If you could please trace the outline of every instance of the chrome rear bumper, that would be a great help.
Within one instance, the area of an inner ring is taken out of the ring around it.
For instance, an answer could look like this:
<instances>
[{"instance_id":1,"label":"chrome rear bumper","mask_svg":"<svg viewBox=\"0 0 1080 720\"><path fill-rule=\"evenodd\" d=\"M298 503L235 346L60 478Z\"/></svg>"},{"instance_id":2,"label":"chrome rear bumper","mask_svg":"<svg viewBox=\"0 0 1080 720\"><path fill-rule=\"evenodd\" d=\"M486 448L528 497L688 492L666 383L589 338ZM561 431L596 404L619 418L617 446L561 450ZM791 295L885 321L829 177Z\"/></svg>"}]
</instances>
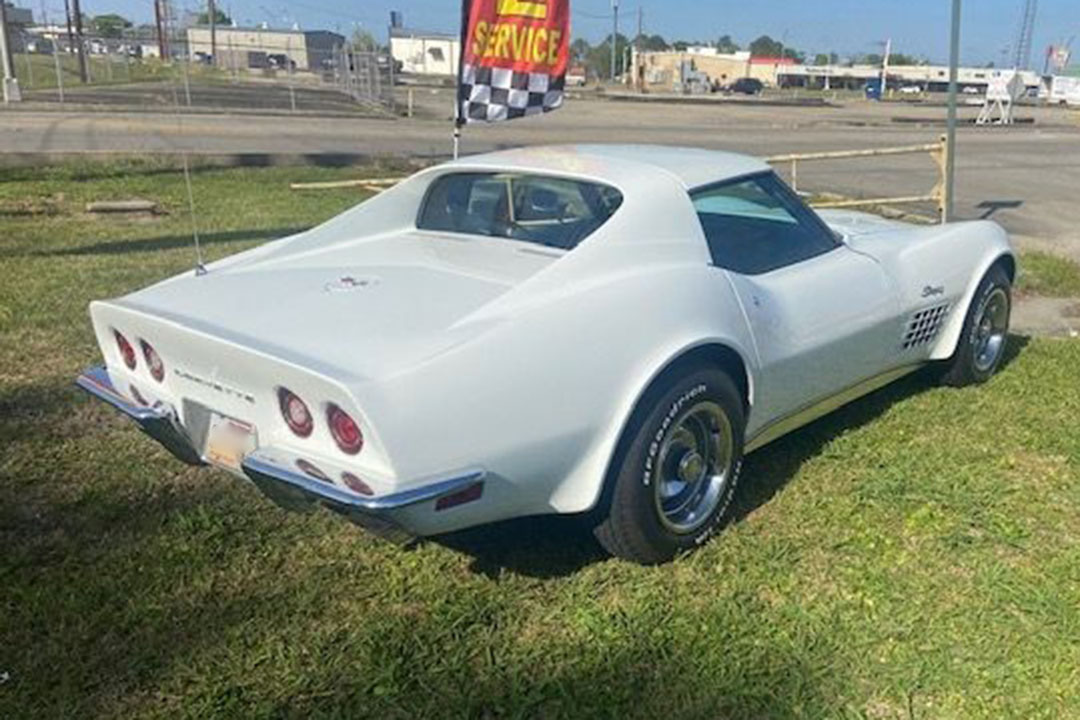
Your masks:
<instances>
[{"instance_id":1,"label":"chrome rear bumper","mask_svg":"<svg viewBox=\"0 0 1080 720\"><path fill-rule=\"evenodd\" d=\"M179 422L173 409L160 404L150 407L135 404L116 390L105 367L94 367L83 373L76 381L77 386L99 399L111 405L136 422L142 430L156 440L180 460L190 465L200 466L205 464L187 434Z\"/></svg>"},{"instance_id":2,"label":"chrome rear bumper","mask_svg":"<svg viewBox=\"0 0 1080 720\"><path fill-rule=\"evenodd\" d=\"M407 543L415 538L415 534L402 527L394 517L398 511L460 493L484 480L484 471L474 471L398 493L376 497L364 497L296 471L285 463L267 458L265 453L256 451L243 462L243 471L264 494L280 506L288 510L303 512L321 507L341 515L353 523L379 536L397 543Z\"/></svg>"},{"instance_id":3,"label":"chrome rear bumper","mask_svg":"<svg viewBox=\"0 0 1080 720\"><path fill-rule=\"evenodd\" d=\"M438 501L462 492L483 481L486 473L481 470L464 472L402 492L375 497L360 496L328 482L316 479L295 470L286 453L266 448L255 451L245 459L242 466L243 472L267 497L286 510L306 512L320 507L328 509L381 537L400 543L411 541L416 535L400 525L393 517L400 512L421 504ZM134 403L123 395L114 386L105 367L94 367L82 374L76 381L78 387L112 406L137 423L141 429L160 443L181 461L193 465L206 465L200 453L179 421L174 410L163 404L148 407Z\"/></svg>"}]
</instances>

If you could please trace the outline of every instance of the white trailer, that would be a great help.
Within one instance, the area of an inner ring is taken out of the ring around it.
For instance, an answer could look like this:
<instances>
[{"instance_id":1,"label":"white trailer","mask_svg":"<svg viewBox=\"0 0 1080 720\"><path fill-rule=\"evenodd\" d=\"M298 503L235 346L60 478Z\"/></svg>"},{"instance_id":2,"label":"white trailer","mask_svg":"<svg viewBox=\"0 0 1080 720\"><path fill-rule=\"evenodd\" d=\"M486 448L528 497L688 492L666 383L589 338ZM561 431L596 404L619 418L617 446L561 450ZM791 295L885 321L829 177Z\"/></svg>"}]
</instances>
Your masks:
<instances>
[{"instance_id":1,"label":"white trailer","mask_svg":"<svg viewBox=\"0 0 1080 720\"><path fill-rule=\"evenodd\" d=\"M1052 80L1049 99L1050 104L1076 106L1080 106L1080 77L1060 76L1054 76Z\"/></svg>"}]
</instances>

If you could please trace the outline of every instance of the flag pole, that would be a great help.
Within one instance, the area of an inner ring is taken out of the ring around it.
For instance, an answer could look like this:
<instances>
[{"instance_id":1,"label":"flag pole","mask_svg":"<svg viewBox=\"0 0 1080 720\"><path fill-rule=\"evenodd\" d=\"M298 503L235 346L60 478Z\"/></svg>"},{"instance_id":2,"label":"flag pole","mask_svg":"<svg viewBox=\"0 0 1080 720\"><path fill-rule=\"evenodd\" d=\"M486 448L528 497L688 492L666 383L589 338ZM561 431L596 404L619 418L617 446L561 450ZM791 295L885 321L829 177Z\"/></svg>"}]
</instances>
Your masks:
<instances>
[{"instance_id":1,"label":"flag pole","mask_svg":"<svg viewBox=\"0 0 1080 720\"><path fill-rule=\"evenodd\" d=\"M458 57L457 82L455 90L455 105L453 139L453 160L459 160L462 131L465 121L463 110L464 99L462 97L462 90L464 75L464 63L468 38L470 17L470 5L472 0L462 0L462 5L460 39L460 44Z\"/></svg>"}]
</instances>

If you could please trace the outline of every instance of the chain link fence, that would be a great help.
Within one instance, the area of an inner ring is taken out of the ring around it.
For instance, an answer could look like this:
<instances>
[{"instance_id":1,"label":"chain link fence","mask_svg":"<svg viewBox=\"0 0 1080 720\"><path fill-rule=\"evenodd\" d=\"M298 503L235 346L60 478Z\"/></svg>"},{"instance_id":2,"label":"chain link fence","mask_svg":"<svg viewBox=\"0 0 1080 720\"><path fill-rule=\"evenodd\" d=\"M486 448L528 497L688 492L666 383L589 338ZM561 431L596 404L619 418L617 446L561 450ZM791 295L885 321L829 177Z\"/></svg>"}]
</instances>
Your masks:
<instances>
[{"instance_id":1,"label":"chain link fence","mask_svg":"<svg viewBox=\"0 0 1080 720\"><path fill-rule=\"evenodd\" d=\"M394 61L386 52L359 51L334 33L260 29L249 30L221 29L212 36L207 28L197 28L159 44L154 38L146 40L84 36L81 41L63 34L53 38L28 39L17 44L12 55L24 102L86 106L157 108L173 105L194 109L215 110L382 114L395 113L394 89L398 79Z\"/></svg>"}]
</instances>

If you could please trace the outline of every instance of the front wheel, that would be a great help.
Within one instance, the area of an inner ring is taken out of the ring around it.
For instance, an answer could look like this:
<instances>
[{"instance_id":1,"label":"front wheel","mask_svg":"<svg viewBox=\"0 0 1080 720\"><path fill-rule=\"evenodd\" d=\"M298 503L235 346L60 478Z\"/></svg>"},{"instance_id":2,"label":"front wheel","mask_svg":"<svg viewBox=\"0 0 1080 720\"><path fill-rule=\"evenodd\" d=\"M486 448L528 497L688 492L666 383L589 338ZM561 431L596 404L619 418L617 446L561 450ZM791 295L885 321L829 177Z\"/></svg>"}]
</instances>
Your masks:
<instances>
[{"instance_id":1,"label":"front wheel","mask_svg":"<svg viewBox=\"0 0 1080 720\"><path fill-rule=\"evenodd\" d=\"M941 378L944 384L959 387L984 383L996 372L1003 359L1007 343L1011 312L1011 283L1005 271L999 266L994 266L980 283L966 317L961 336L955 353L945 364Z\"/></svg>"},{"instance_id":2,"label":"front wheel","mask_svg":"<svg viewBox=\"0 0 1080 720\"><path fill-rule=\"evenodd\" d=\"M703 367L667 379L646 395L627 428L625 441L613 468L606 516L595 530L598 540L612 555L643 564L659 564L702 544L728 516L741 471L745 422L742 398L730 376L719 370Z\"/></svg>"}]
</instances>

